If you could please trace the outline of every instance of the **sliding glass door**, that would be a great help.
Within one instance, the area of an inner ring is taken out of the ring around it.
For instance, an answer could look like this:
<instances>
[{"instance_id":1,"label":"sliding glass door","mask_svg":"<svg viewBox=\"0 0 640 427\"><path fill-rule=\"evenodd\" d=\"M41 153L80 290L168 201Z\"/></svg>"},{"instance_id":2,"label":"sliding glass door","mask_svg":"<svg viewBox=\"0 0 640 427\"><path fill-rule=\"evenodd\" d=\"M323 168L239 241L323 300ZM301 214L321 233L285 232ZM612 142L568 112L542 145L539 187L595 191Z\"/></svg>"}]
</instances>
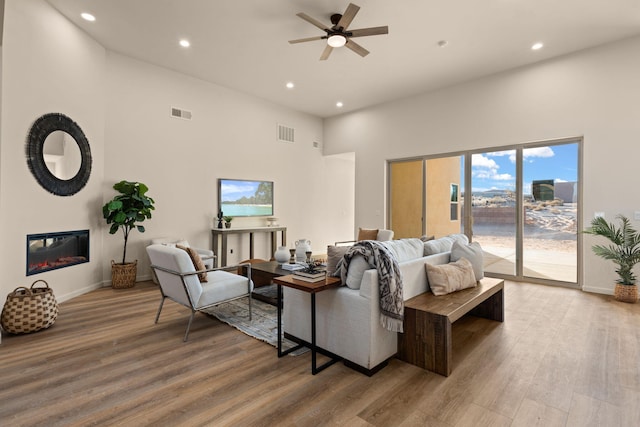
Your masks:
<instances>
[{"instance_id":1,"label":"sliding glass door","mask_svg":"<svg viewBox=\"0 0 640 427\"><path fill-rule=\"evenodd\" d=\"M577 282L578 236L578 200L579 194L578 163L579 144L577 142L557 145L547 145L522 149L523 181L523 200L524 220L522 246L523 277L554 280L573 283Z\"/></svg>"},{"instance_id":2,"label":"sliding glass door","mask_svg":"<svg viewBox=\"0 0 640 427\"><path fill-rule=\"evenodd\" d=\"M516 181L516 150L507 150L478 153L471 155L471 196L472 240L480 243L484 251L486 272L512 276L516 274L516 234L517 230Z\"/></svg>"},{"instance_id":3,"label":"sliding glass door","mask_svg":"<svg viewBox=\"0 0 640 427\"><path fill-rule=\"evenodd\" d=\"M574 138L560 141L512 146L505 149L459 153L439 157L390 162L390 211L389 225L396 233L397 238L428 236L440 237L453 233L464 232L473 241L479 242L484 251L486 274L492 276L577 287L578 282L580 241L580 164L581 138Z\"/></svg>"}]
</instances>

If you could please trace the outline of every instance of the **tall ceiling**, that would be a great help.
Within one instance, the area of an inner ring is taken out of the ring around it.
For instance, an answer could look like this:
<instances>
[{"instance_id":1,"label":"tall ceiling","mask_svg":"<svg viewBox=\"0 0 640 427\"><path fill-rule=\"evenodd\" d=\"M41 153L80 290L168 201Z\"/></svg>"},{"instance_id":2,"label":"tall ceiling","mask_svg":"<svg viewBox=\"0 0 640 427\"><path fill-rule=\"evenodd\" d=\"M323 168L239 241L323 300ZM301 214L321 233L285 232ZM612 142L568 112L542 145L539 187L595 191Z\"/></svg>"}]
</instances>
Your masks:
<instances>
[{"instance_id":1,"label":"tall ceiling","mask_svg":"<svg viewBox=\"0 0 640 427\"><path fill-rule=\"evenodd\" d=\"M357 38L357 42L372 53L364 58L345 48L335 49L327 61L318 60L326 44L324 40L291 45L288 40L323 35L322 31L295 15L301 11L329 26L331 14L344 12L350 0L48 0L55 8L108 49L320 117L327 117L424 92L640 34L640 0L353 0L361 9L348 29L389 25L389 34ZM83 11L96 16L95 22L88 22L79 17ZM188 49L179 46L178 41L184 37L192 43ZM544 47L536 52L530 48L536 42L544 42ZM285 88L287 81L296 84L293 89ZM345 104L342 108L335 107L338 100ZM444 48L437 44L445 40Z\"/></svg>"}]
</instances>

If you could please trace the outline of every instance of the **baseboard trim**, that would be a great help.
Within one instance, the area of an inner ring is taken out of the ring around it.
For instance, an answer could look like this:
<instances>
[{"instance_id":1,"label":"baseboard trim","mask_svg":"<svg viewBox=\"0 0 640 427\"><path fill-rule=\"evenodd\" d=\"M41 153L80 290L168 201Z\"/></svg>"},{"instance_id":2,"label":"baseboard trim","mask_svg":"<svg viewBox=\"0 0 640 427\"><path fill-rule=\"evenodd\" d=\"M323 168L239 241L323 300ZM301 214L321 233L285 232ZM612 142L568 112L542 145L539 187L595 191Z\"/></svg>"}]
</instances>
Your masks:
<instances>
[{"instance_id":1,"label":"baseboard trim","mask_svg":"<svg viewBox=\"0 0 640 427\"><path fill-rule=\"evenodd\" d=\"M588 286L583 286L582 290L586 292L596 293L601 294L610 295L614 295L614 290L609 288L592 287Z\"/></svg>"},{"instance_id":2,"label":"baseboard trim","mask_svg":"<svg viewBox=\"0 0 640 427\"><path fill-rule=\"evenodd\" d=\"M73 291L65 294L60 295L56 295L56 301L59 303L63 302L101 288L105 286L104 282L98 282Z\"/></svg>"}]
</instances>

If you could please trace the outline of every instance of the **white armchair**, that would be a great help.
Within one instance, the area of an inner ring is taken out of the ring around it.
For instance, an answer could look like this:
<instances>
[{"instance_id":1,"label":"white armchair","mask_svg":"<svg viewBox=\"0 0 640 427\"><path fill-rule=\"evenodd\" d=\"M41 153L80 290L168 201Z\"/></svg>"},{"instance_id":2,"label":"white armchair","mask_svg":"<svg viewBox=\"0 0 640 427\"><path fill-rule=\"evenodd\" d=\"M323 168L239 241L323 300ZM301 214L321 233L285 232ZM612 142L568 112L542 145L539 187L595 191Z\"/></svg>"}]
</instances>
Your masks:
<instances>
[{"instance_id":1,"label":"white armchair","mask_svg":"<svg viewBox=\"0 0 640 427\"><path fill-rule=\"evenodd\" d=\"M214 268L216 256L212 250L196 248L192 248L197 252L208 270ZM152 239L151 240L150 244L160 244L170 246L175 246L177 244L188 247L190 246L188 242L184 239L177 238L171 237L161 237ZM159 283L154 270L152 268L152 279L154 283L159 284Z\"/></svg>"},{"instance_id":2,"label":"white armchair","mask_svg":"<svg viewBox=\"0 0 640 427\"><path fill-rule=\"evenodd\" d=\"M191 309L191 313L183 341L187 340L190 327L196 312L211 307L220 303L247 296L249 297L249 318L251 321L251 294L253 287L253 283L251 279L251 264L245 264L247 273L246 277L223 270L233 268L235 272L238 266L233 266L197 271L190 256L185 250L160 244L154 244L146 248L148 254L159 283L162 297L155 321L157 324L165 299L168 298ZM197 274L206 272L206 282L201 282Z\"/></svg>"}]
</instances>

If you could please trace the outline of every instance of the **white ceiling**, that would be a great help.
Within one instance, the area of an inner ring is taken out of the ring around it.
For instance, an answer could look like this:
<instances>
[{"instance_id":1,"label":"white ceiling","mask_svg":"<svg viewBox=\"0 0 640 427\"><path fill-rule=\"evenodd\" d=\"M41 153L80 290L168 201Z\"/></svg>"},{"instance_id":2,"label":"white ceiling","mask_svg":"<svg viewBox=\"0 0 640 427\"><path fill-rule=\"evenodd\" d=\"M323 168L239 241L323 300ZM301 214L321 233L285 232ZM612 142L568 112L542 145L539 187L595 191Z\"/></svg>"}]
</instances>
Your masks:
<instances>
[{"instance_id":1,"label":"white ceiling","mask_svg":"<svg viewBox=\"0 0 640 427\"><path fill-rule=\"evenodd\" d=\"M329 25L331 13L342 13L350 0L47 0L57 9L108 49L265 99L281 105L322 117L326 117L427 91L628 37L640 34L640 0L353 0L361 9L348 29L388 25L390 34L358 38L357 42L372 53L363 58L345 48L335 49L327 61L318 60L326 42L319 41L290 45L288 40L321 35L322 31L295 15L301 11ZM80 12L89 12L97 17L92 24L80 18ZM192 47L185 49L177 45L180 38L189 38ZM529 48L538 40L546 46L537 52ZM297 86L292 90L285 89L285 84L291 80ZM449 41L444 49L437 46L439 40ZM345 103L342 109L335 108L336 100Z\"/></svg>"}]
</instances>

